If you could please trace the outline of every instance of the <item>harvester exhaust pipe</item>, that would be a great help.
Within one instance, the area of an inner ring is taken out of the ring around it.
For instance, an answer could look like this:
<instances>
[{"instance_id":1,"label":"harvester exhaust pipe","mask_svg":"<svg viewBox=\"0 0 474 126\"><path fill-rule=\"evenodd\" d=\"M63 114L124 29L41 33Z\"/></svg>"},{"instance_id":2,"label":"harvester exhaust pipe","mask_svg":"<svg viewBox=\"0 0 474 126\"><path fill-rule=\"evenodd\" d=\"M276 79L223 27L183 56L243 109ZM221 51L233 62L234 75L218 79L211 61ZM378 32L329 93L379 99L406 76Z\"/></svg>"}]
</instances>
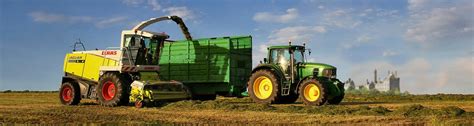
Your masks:
<instances>
[{"instance_id":1,"label":"harvester exhaust pipe","mask_svg":"<svg viewBox=\"0 0 474 126\"><path fill-rule=\"evenodd\" d=\"M192 40L192 37L188 30L184 22L181 17L175 16L163 16L165 17L152 18L146 21L144 21L134 27L132 30L135 31L143 30L146 27L154 23L166 20L171 20L175 22L180 28L186 39L190 41Z\"/></svg>"}]
</instances>

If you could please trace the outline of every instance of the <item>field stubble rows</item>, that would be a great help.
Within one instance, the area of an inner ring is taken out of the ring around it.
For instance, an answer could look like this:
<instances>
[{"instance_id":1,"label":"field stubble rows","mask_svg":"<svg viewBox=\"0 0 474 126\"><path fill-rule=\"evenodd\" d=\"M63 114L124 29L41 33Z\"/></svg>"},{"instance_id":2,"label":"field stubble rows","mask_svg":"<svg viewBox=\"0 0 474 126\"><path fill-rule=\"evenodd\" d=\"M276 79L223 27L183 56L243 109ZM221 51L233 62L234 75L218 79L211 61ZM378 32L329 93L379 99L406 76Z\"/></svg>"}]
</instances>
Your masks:
<instances>
[{"instance_id":1,"label":"field stubble rows","mask_svg":"<svg viewBox=\"0 0 474 126\"><path fill-rule=\"evenodd\" d=\"M228 98L220 97L216 100L212 101L183 101L171 103L163 103L156 106L138 109L131 106L111 107L113 108L100 106L93 100L82 100L81 104L77 106L65 106L60 104L58 98L57 93L0 93L0 122L7 124L15 123L52 124L64 123L85 124L91 123L96 124L101 124L105 123L114 124L140 124L144 123L151 124L197 123L206 124L254 124L256 123L267 124L345 124L349 123L354 124L468 124L473 124L474 110L474 95L425 95L391 96L386 95L376 96L348 95L340 105L309 106L305 106L298 102L294 104L283 104L269 105L255 104L248 98Z\"/></svg>"}]
</instances>

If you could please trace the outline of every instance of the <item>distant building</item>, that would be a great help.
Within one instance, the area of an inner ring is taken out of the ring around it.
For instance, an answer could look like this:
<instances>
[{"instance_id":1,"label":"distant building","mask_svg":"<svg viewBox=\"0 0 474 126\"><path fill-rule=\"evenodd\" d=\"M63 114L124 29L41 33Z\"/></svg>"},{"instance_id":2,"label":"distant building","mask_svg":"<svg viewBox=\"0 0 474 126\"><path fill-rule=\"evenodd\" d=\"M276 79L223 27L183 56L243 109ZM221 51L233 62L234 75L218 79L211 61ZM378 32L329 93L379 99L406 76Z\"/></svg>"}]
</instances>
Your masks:
<instances>
[{"instance_id":1,"label":"distant building","mask_svg":"<svg viewBox=\"0 0 474 126\"><path fill-rule=\"evenodd\" d=\"M400 91L400 79L397 75L397 72L388 72L388 76L386 77L382 80L377 79L377 70L374 70L374 81L370 82L367 79L367 83L364 86L365 88L370 89L375 89L379 91Z\"/></svg>"},{"instance_id":2,"label":"distant building","mask_svg":"<svg viewBox=\"0 0 474 126\"><path fill-rule=\"evenodd\" d=\"M345 90L351 89L355 89L355 85L354 81L350 78L346 81L345 80L345 85L344 86Z\"/></svg>"}]
</instances>

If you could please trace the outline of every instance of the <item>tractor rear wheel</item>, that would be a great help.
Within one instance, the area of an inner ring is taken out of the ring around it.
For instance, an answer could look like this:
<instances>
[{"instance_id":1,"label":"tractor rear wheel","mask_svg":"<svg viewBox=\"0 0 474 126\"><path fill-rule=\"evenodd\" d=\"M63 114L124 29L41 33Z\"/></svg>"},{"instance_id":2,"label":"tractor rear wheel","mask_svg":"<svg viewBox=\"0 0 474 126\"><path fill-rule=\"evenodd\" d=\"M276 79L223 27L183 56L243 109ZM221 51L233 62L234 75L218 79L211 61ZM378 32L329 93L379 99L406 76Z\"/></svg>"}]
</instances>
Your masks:
<instances>
[{"instance_id":1,"label":"tractor rear wheel","mask_svg":"<svg viewBox=\"0 0 474 126\"><path fill-rule=\"evenodd\" d=\"M78 84L76 83L66 82L61 85L59 96L61 103L65 105L76 105L80 102L81 98L80 89Z\"/></svg>"},{"instance_id":2,"label":"tractor rear wheel","mask_svg":"<svg viewBox=\"0 0 474 126\"><path fill-rule=\"evenodd\" d=\"M279 93L280 85L279 79L277 77L272 71L263 69L265 70L259 70L253 73L249 79L247 89L248 87L248 92L249 96L253 99L254 102L259 103L264 103L268 104L273 103L279 103L279 99L280 97Z\"/></svg>"},{"instance_id":3,"label":"tractor rear wheel","mask_svg":"<svg viewBox=\"0 0 474 126\"><path fill-rule=\"evenodd\" d=\"M299 88L299 91L300 97L306 105L313 105L318 106L322 105L326 102L328 95L326 87L316 79L305 79L301 84Z\"/></svg>"},{"instance_id":4,"label":"tractor rear wheel","mask_svg":"<svg viewBox=\"0 0 474 126\"><path fill-rule=\"evenodd\" d=\"M104 73L106 74L102 75L99 81L99 85L97 89L96 90L99 102L102 106L107 106L111 107L120 105L124 105L128 104L129 100L130 86L131 82L126 78L118 73Z\"/></svg>"}]
</instances>

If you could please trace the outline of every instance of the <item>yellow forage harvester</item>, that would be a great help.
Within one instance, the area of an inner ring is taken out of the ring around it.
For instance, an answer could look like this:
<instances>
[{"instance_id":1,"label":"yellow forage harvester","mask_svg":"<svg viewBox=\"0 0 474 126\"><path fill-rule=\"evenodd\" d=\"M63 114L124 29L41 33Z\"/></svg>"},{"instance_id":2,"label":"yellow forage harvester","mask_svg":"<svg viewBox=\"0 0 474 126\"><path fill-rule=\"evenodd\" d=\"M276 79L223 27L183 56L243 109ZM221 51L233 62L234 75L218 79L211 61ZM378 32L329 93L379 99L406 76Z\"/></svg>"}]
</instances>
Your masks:
<instances>
[{"instance_id":1,"label":"yellow forage harvester","mask_svg":"<svg viewBox=\"0 0 474 126\"><path fill-rule=\"evenodd\" d=\"M146 104L158 101L182 100L190 98L190 93L188 87L177 81L164 81L159 79L159 71L160 69L158 64L161 50L166 41L170 37L164 33L159 33L142 30L146 27L154 23L166 20L171 20L177 23L188 40L192 40L187 28L180 17L174 16L164 17L154 18L140 23L131 30L124 30L121 34L120 47L114 49L74 51L71 53L66 54L64 62L64 73L60 90L60 102L66 105L77 105L82 98L93 99L97 99L100 104L104 106L112 106L125 105L131 102L135 102L136 107L142 107Z\"/></svg>"}]
</instances>

